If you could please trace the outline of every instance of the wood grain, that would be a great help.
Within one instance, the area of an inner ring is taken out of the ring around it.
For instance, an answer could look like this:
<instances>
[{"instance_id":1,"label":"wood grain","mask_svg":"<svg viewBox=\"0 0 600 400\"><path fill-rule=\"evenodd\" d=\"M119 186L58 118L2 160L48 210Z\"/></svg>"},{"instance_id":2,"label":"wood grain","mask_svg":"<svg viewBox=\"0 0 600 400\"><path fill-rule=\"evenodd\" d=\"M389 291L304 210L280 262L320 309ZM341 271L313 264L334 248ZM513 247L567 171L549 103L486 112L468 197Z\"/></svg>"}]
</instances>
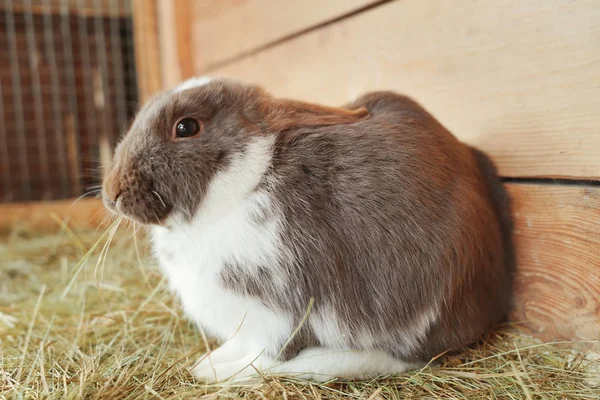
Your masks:
<instances>
[{"instance_id":1,"label":"wood grain","mask_svg":"<svg viewBox=\"0 0 600 400\"><path fill-rule=\"evenodd\" d=\"M458 137L489 152L497 162L502 175L517 177L566 177L576 179L600 179L600 32L600 2L592 0L499 0L492 7L488 0L460 0L453 2L441 2L437 0L403 0L385 4L358 15L288 41L243 60L214 71L214 75L223 75L261 84L277 95L330 104L341 104L368 90L391 89L403 92L417 99ZM226 46L228 39L219 32L237 28L230 25L213 26L198 22L212 47ZM202 58L206 52L199 44L195 51ZM196 74L202 73L202 63L196 63ZM255 31L245 26L246 34L252 37Z\"/></svg>"},{"instance_id":2,"label":"wood grain","mask_svg":"<svg viewBox=\"0 0 600 400\"><path fill-rule=\"evenodd\" d=\"M516 309L512 319L521 322L537 336L547 340L566 339L600 339L600 187L562 187L554 185L527 185L511 184L509 188L513 201L513 210L516 226L516 242L518 246L518 272L516 280Z\"/></svg>"},{"instance_id":3,"label":"wood grain","mask_svg":"<svg viewBox=\"0 0 600 400\"><path fill-rule=\"evenodd\" d=\"M285 1L265 0L219 0L197 0L192 2L192 9L177 25L183 24L187 20L192 20L192 43L196 71L201 71L207 67L274 41L369 5L378 2L374 0L289 0Z\"/></svg>"}]
</instances>

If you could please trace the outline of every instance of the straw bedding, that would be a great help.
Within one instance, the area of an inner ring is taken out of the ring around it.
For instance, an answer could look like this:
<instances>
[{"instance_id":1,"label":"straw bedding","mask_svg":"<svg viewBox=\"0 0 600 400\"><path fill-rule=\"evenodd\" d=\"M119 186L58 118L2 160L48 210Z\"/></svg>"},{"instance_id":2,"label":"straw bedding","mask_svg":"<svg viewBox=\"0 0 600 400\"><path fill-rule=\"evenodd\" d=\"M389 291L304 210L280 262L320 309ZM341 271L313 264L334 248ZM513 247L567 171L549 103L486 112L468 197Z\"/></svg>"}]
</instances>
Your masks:
<instances>
[{"instance_id":1,"label":"straw bedding","mask_svg":"<svg viewBox=\"0 0 600 400\"><path fill-rule=\"evenodd\" d=\"M143 233L115 223L105 231L72 231L63 225L50 235L37 234L23 228L16 228L0 237L0 398L101 399L175 399L179 398L278 399L395 399L600 399L600 356L592 351L589 343L542 343L519 331L518 327L508 326L490 334L479 345L460 353L447 355L437 362L417 371L370 381L317 384L282 377L266 378L260 384L226 388L195 382L188 369L213 342L202 335L185 319L150 256L147 241Z\"/></svg>"}]
</instances>

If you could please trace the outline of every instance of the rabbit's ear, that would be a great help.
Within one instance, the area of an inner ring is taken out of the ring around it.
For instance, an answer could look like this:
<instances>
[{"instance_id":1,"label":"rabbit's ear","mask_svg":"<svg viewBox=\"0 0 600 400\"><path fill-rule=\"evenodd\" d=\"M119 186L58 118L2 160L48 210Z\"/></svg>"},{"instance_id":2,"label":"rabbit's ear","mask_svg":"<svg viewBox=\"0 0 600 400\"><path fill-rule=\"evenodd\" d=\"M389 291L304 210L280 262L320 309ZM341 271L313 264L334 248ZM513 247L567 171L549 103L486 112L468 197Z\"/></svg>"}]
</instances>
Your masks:
<instances>
[{"instance_id":1,"label":"rabbit's ear","mask_svg":"<svg viewBox=\"0 0 600 400\"><path fill-rule=\"evenodd\" d=\"M355 123L367 118L369 115L367 108L361 108L352 110L344 108L330 107L293 100L272 99L269 104L265 113L268 126L275 131L283 131L294 128L313 126L326 126Z\"/></svg>"}]
</instances>

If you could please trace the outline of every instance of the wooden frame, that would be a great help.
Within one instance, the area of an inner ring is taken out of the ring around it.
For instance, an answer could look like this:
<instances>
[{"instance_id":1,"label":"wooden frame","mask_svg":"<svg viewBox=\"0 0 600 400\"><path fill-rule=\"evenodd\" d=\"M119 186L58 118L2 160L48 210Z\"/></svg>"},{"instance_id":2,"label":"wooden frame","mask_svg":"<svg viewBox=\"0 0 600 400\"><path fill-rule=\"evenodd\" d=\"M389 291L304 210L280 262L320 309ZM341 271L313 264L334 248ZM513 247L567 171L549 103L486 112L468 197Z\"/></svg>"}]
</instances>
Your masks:
<instances>
[{"instance_id":1,"label":"wooden frame","mask_svg":"<svg viewBox=\"0 0 600 400\"><path fill-rule=\"evenodd\" d=\"M194 74L193 62L194 58L190 39L191 35L190 24L180 23L190 17L188 12L191 8L190 0L133 0L134 34L140 103L144 102L155 93L165 88L171 87Z\"/></svg>"},{"instance_id":2,"label":"wooden frame","mask_svg":"<svg viewBox=\"0 0 600 400\"><path fill-rule=\"evenodd\" d=\"M133 0L134 41L136 60L136 67L138 79L138 88L140 103L144 102L152 95L161 89L163 85L161 58L161 50L159 44L159 30L157 0Z\"/></svg>"}]
</instances>

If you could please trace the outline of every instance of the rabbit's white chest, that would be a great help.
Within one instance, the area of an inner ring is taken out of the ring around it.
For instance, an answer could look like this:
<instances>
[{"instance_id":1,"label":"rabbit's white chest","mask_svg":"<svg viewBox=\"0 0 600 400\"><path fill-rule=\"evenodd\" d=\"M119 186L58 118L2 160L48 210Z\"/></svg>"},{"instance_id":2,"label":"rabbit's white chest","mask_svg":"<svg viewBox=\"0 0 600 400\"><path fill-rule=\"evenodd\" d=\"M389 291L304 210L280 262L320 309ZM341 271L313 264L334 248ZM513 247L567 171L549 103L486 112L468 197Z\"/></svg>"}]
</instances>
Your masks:
<instances>
[{"instance_id":1,"label":"rabbit's white chest","mask_svg":"<svg viewBox=\"0 0 600 400\"><path fill-rule=\"evenodd\" d=\"M194 321L213 334L224 340L241 330L261 343L278 340L291 332L291 322L288 316L277 314L263 305L258 299L239 294L225 287L219 274L226 263L235 263L252 273L253 268L264 267L277 268L284 252L279 239L280 220L271 203L267 193L254 190L270 158L263 154L264 147L250 147L241 160L234 161L228 169L213 179L206 197L192 222L186 222L182 219L170 221L170 228L156 227L153 231L153 245L163 271L168 278L172 288L180 298L185 312ZM246 169L239 168L236 162L246 161Z\"/></svg>"},{"instance_id":2,"label":"rabbit's white chest","mask_svg":"<svg viewBox=\"0 0 600 400\"><path fill-rule=\"evenodd\" d=\"M255 226L251 215L245 210L240 210L216 223L208 225L194 225L199 229L176 229L170 232L163 228L156 228L153 236L155 250L164 274L168 277L170 285L180 298L186 314L193 320L204 328L223 339L233 334L243 324L251 324L255 321L259 322L260 326L246 327L252 330L271 331L278 326L289 324L263 305L256 299L237 294L233 291L224 287L219 274L226 263L235 262L252 270L253 266L276 265L280 255L273 226ZM277 326L264 326L270 322Z\"/></svg>"}]
</instances>

